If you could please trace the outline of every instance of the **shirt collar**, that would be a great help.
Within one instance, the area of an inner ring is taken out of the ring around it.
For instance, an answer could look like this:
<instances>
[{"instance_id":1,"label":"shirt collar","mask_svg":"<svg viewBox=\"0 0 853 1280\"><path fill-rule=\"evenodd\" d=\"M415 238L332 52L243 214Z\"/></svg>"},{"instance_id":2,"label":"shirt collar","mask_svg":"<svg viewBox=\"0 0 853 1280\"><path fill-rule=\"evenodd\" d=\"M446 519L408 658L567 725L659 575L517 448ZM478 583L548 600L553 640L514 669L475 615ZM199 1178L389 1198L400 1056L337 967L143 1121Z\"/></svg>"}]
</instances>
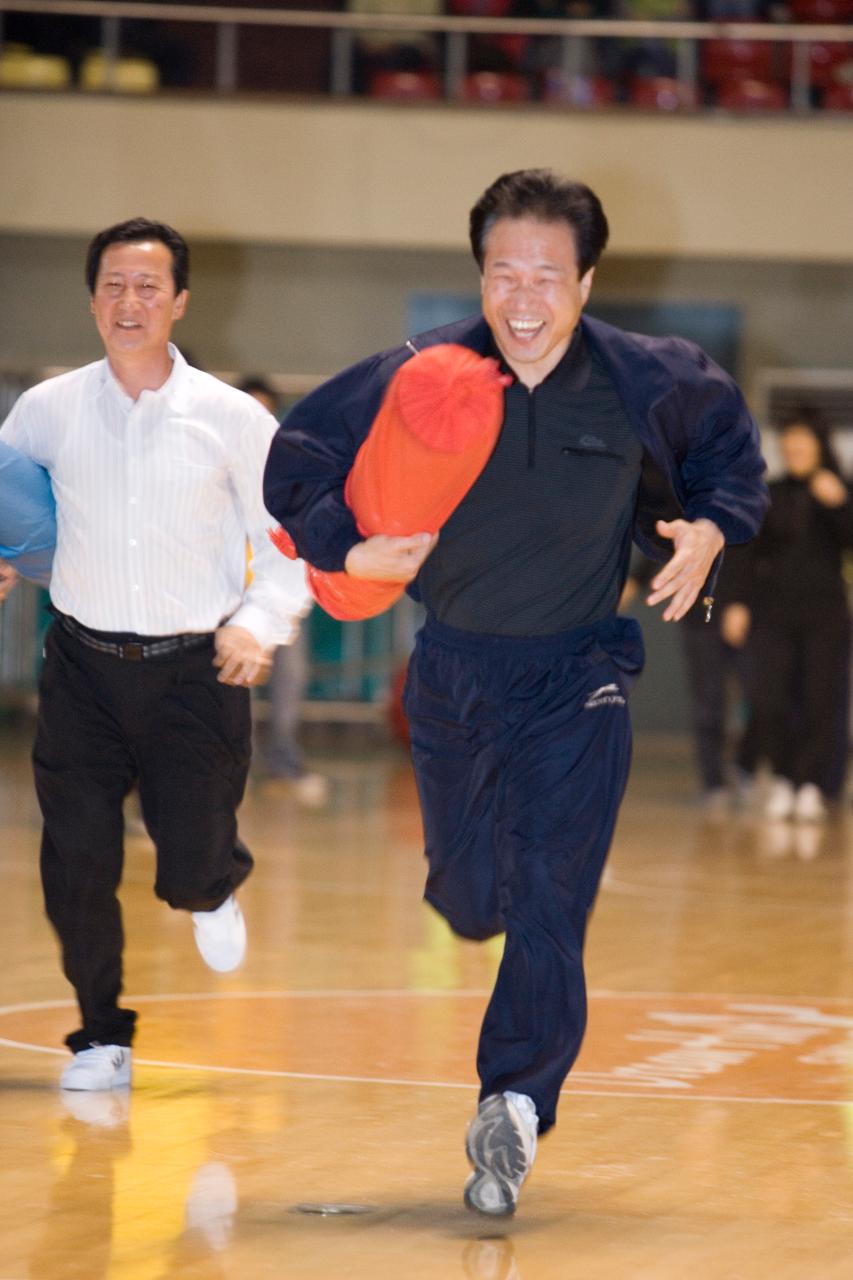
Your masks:
<instances>
[{"instance_id":1,"label":"shirt collar","mask_svg":"<svg viewBox=\"0 0 853 1280\"><path fill-rule=\"evenodd\" d=\"M548 385L560 390L581 391L586 387L590 376L592 361L589 345L584 336L581 325L578 323L566 352L556 366L538 386ZM508 374L517 380L517 376L505 360L496 343L493 335L490 335L491 353L498 359L501 371Z\"/></svg>"},{"instance_id":2,"label":"shirt collar","mask_svg":"<svg viewBox=\"0 0 853 1280\"><path fill-rule=\"evenodd\" d=\"M162 398L163 404L176 408L187 385L189 367L184 357L173 343L169 342L167 346L169 355L172 361L172 368L168 377L159 389L143 391L142 396ZM119 382L112 370L108 360L106 356L101 363L101 384L117 397L123 408L129 410L135 403Z\"/></svg>"}]
</instances>

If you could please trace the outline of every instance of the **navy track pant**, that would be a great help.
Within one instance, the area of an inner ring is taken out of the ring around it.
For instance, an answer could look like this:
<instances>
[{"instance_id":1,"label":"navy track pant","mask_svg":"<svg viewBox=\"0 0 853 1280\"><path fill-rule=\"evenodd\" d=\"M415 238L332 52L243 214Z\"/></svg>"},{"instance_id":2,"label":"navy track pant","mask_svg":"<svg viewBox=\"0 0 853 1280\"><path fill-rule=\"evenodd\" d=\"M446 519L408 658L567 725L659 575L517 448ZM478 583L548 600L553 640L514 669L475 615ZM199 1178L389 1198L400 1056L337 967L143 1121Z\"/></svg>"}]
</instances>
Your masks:
<instances>
[{"instance_id":1,"label":"navy track pant","mask_svg":"<svg viewBox=\"0 0 853 1280\"><path fill-rule=\"evenodd\" d=\"M523 638L484 635L457 630L429 618L417 638L404 699L423 817L428 871L425 897L462 937L481 940L505 931L505 950L481 1032L477 1061L482 1097L511 1088L534 1099L543 1133L554 1123L560 1089L580 1049L586 1023L586 996L582 954L587 918L594 901L627 779L632 748L626 693L643 665L642 637L637 622L622 617L552 636Z\"/></svg>"}]
</instances>

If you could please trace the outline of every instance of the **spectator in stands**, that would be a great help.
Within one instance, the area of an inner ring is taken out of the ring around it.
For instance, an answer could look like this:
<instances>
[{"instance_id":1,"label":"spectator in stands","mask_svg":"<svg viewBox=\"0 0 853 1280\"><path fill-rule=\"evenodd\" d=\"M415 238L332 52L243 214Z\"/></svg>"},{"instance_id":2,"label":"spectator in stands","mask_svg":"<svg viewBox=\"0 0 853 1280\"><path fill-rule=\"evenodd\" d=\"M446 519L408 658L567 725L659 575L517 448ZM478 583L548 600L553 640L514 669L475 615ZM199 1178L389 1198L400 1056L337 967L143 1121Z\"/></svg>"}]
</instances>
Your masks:
<instances>
[{"instance_id":1,"label":"spectator in stands","mask_svg":"<svg viewBox=\"0 0 853 1280\"><path fill-rule=\"evenodd\" d=\"M393 71L427 71L436 69L439 62L439 47L437 37L427 33L373 30L362 32L357 38L354 77L355 92L369 92L371 78L376 72ZM422 15L437 16L443 12L442 0L347 0L346 7L349 12L359 14L378 14L389 13L416 16Z\"/></svg>"},{"instance_id":2,"label":"spectator in stands","mask_svg":"<svg viewBox=\"0 0 853 1280\"><path fill-rule=\"evenodd\" d=\"M677 45L674 40L654 39L613 41L618 50L618 73L626 86L635 78L648 77L675 77L677 73ZM645 21L690 21L696 18L695 0L615 0L613 16L626 20Z\"/></svg>"},{"instance_id":3,"label":"spectator in stands","mask_svg":"<svg viewBox=\"0 0 853 1280\"><path fill-rule=\"evenodd\" d=\"M742 645L749 636L752 724L749 731L757 751L769 760L775 777L765 806L765 817L822 820L827 814L826 800L834 798L842 785L838 763L841 750L846 754L850 622L843 566L843 554L853 547L853 504L824 427L814 414L801 411L782 427L780 440L785 474L770 485L771 506L760 535L744 552L729 618L729 642Z\"/></svg>"},{"instance_id":4,"label":"spectator in stands","mask_svg":"<svg viewBox=\"0 0 853 1280\"><path fill-rule=\"evenodd\" d=\"M521 59L522 69L532 78L534 90L538 89L544 74L560 67L570 76L586 77L603 73L608 65L606 42L589 38L572 37L567 41L562 37L532 37L526 44ZM514 17L550 19L599 19L613 17L613 0L515 0L511 12Z\"/></svg>"}]
</instances>

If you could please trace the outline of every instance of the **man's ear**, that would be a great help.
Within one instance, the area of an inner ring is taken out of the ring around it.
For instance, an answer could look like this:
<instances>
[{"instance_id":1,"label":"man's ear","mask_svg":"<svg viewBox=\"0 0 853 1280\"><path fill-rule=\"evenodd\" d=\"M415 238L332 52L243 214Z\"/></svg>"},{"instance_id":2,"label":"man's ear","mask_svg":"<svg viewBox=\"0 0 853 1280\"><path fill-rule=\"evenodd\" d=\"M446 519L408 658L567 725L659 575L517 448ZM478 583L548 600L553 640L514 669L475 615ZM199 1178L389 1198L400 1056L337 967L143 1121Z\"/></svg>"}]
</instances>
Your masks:
<instances>
[{"instance_id":1,"label":"man's ear","mask_svg":"<svg viewBox=\"0 0 853 1280\"><path fill-rule=\"evenodd\" d=\"M175 321L180 319L184 316L189 297L189 291L186 288L176 295L173 305L172 319Z\"/></svg>"},{"instance_id":2,"label":"man's ear","mask_svg":"<svg viewBox=\"0 0 853 1280\"><path fill-rule=\"evenodd\" d=\"M591 289L595 272L595 268L593 265L580 280L580 291L584 305L587 302Z\"/></svg>"}]
</instances>

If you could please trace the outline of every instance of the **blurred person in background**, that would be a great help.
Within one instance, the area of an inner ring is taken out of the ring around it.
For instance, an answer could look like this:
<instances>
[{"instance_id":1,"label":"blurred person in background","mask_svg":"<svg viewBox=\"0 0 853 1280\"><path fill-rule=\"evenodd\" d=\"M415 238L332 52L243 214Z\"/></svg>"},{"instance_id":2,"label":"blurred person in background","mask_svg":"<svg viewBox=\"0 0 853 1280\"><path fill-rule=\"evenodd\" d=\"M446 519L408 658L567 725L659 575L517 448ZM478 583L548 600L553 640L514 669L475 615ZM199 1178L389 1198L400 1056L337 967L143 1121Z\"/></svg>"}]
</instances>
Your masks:
<instances>
[{"instance_id":1,"label":"blurred person in background","mask_svg":"<svg viewBox=\"0 0 853 1280\"><path fill-rule=\"evenodd\" d=\"M737 645L729 640L730 612L734 591L740 591L740 562L745 553L744 546L727 546L716 586L713 611L709 620L702 602L694 604L681 621L680 636L684 658L697 769L701 788L700 806L708 817L722 816L749 794L755 763L751 758L750 741L743 737L738 748L736 761L730 760L727 739L727 724L733 686L741 700L746 697L747 683L745 656L736 628ZM657 571L655 562L639 556L633 561L620 604L621 609L627 608L642 590L646 589Z\"/></svg>"},{"instance_id":2,"label":"blurred person in background","mask_svg":"<svg viewBox=\"0 0 853 1280\"><path fill-rule=\"evenodd\" d=\"M771 505L760 535L742 551L732 601L726 612L727 639L732 646L748 644L751 720L746 733L753 752L770 763L774 776L764 808L766 818L818 821L827 816L827 801L837 799L843 787L846 758L849 691L850 622L843 562L845 552L853 548L853 505L824 425L811 413L799 412L781 427L780 438L784 475L770 484Z\"/></svg>"},{"instance_id":3,"label":"blurred person in background","mask_svg":"<svg viewBox=\"0 0 853 1280\"><path fill-rule=\"evenodd\" d=\"M320 773L307 769L298 734L302 703L307 689L309 673L308 627L306 618L294 642L275 649L267 685L267 718L263 731L257 734L257 751L262 771L270 778L286 781L295 798L309 807L321 805L328 799L329 788L328 779ZM268 380L258 375L251 375L238 384L240 390L254 398L276 419L280 415L277 395Z\"/></svg>"}]
</instances>

